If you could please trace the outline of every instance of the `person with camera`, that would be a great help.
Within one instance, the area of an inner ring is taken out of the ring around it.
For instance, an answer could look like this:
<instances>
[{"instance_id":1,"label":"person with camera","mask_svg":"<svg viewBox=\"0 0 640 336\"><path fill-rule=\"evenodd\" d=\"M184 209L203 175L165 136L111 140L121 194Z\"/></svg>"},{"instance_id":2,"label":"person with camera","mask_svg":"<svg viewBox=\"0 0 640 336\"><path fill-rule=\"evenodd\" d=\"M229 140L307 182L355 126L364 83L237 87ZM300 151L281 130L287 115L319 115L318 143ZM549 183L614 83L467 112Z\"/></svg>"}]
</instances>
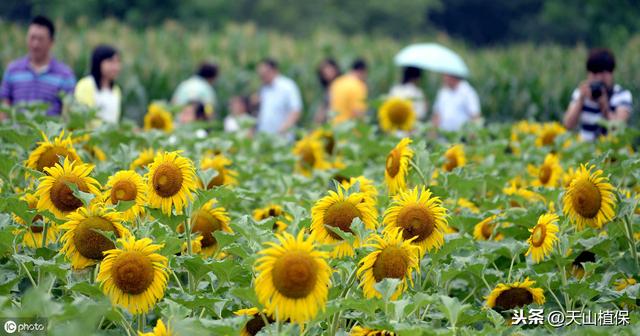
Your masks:
<instances>
[{"instance_id":1,"label":"person with camera","mask_svg":"<svg viewBox=\"0 0 640 336\"><path fill-rule=\"evenodd\" d=\"M600 124L602 120L626 122L630 117L632 109L632 96L629 90L624 89L618 84L614 84L613 72L615 68L615 58L612 52L607 49L598 48L590 51L586 64L587 77L573 92L571 101L564 116L564 127L572 129L579 125L579 130L582 140L593 141L602 135L606 135L607 129Z\"/></svg>"}]
</instances>

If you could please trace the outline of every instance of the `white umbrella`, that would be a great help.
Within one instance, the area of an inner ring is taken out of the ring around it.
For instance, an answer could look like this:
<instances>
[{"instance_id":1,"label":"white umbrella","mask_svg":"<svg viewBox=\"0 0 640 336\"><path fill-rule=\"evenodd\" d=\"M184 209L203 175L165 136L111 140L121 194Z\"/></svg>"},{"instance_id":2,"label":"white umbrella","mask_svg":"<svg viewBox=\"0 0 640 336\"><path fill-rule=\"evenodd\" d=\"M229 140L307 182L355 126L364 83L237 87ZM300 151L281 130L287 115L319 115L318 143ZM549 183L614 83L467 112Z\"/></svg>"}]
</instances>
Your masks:
<instances>
[{"instance_id":1,"label":"white umbrella","mask_svg":"<svg viewBox=\"0 0 640 336\"><path fill-rule=\"evenodd\" d=\"M394 61L397 66L410 66L429 70L440 73L453 75L460 77L469 77L469 72L468 68L460 56L451 50L437 43L423 43L410 45L404 48L395 56Z\"/></svg>"}]
</instances>

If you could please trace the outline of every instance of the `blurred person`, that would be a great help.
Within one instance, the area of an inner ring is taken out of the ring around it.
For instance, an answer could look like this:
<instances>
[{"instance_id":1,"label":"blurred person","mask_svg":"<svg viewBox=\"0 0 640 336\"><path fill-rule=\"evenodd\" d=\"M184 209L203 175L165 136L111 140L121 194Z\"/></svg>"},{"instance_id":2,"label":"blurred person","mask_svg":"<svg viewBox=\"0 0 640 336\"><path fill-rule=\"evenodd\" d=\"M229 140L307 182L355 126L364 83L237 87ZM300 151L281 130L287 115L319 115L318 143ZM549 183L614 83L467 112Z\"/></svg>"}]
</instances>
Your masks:
<instances>
[{"instance_id":1,"label":"blurred person","mask_svg":"<svg viewBox=\"0 0 640 336\"><path fill-rule=\"evenodd\" d=\"M335 79L341 75L341 73L338 63L332 58L327 58L321 62L317 70L317 74L323 91L323 95L321 103L314 117L314 122L317 124L322 124L326 122L329 109L330 98L329 97L329 89L330 85Z\"/></svg>"},{"instance_id":2,"label":"blurred person","mask_svg":"<svg viewBox=\"0 0 640 336\"><path fill-rule=\"evenodd\" d=\"M36 16L30 23L27 34L28 54L10 63L7 67L0 86L0 99L4 104L13 105L20 103L48 103L47 115L54 116L61 115L62 107L61 92L72 93L74 89L76 81L73 71L66 65L54 57L51 52L54 45L55 35L55 27L51 20L43 16ZM0 120L6 117L0 112Z\"/></svg>"},{"instance_id":3,"label":"blurred person","mask_svg":"<svg viewBox=\"0 0 640 336\"><path fill-rule=\"evenodd\" d=\"M433 108L432 123L439 129L447 131L458 131L466 123L470 121L479 121L481 116L479 97L473 88L464 78L448 74L443 74L442 77L443 84L437 94Z\"/></svg>"},{"instance_id":4,"label":"blurred person","mask_svg":"<svg viewBox=\"0 0 640 336\"><path fill-rule=\"evenodd\" d=\"M366 82L368 70L366 62L362 59L358 59L353 63L350 71L334 80L329 89L330 109L335 115L333 122L334 124L355 119L361 119L365 116L367 107L367 87Z\"/></svg>"},{"instance_id":5,"label":"blurred person","mask_svg":"<svg viewBox=\"0 0 640 336\"><path fill-rule=\"evenodd\" d=\"M422 75L421 69L413 67L404 67L401 84L394 85L389 92L389 96L410 100L411 101L418 120L424 120L428 111L428 103L423 92L419 86Z\"/></svg>"},{"instance_id":6,"label":"blurred person","mask_svg":"<svg viewBox=\"0 0 640 336\"><path fill-rule=\"evenodd\" d=\"M612 52L607 49L598 48L591 50L586 62L587 78L581 82L573 92L571 101L563 118L564 125L567 129L572 129L579 125L581 138L587 141L592 141L607 133L607 129L598 123L604 120L616 120L625 122L629 119L632 109L632 96L630 92L614 82L615 58Z\"/></svg>"},{"instance_id":7,"label":"blurred person","mask_svg":"<svg viewBox=\"0 0 640 336\"><path fill-rule=\"evenodd\" d=\"M213 117L216 104L216 93L212 86L216 80L218 75L218 65L205 62L200 65L194 75L180 83L174 93L172 100L172 104L183 106L183 111L180 113L194 113L188 111L194 107L190 105L199 103L204 105L208 117ZM193 116L184 116L186 120Z\"/></svg>"},{"instance_id":8,"label":"blurred person","mask_svg":"<svg viewBox=\"0 0 640 336\"><path fill-rule=\"evenodd\" d=\"M277 62L272 59L264 59L258 66L257 71L262 83L261 87L258 94L259 110L258 114L257 131L266 133L283 135L291 140L293 137L292 129L300 119L302 108L302 101L299 89L295 82L291 79L280 74Z\"/></svg>"},{"instance_id":9,"label":"blurred person","mask_svg":"<svg viewBox=\"0 0 640 336\"><path fill-rule=\"evenodd\" d=\"M75 98L80 102L88 106L97 108L97 117L105 122L115 124L119 122L121 115L121 108L122 96L120 88L115 82L121 70L121 60L118 52L114 47L107 45L98 45L92 53L90 74L78 81L75 90Z\"/></svg>"},{"instance_id":10,"label":"blurred person","mask_svg":"<svg viewBox=\"0 0 640 336\"><path fill-rule=\"evenodd\" d=\"M250 115L250 102L248 97L242 96L235 96L230 99L229 104L229 114L225 117L224 122L224 131L231 133L240 130L243 120L253 119Z\"/></svg>"}]
</instances>

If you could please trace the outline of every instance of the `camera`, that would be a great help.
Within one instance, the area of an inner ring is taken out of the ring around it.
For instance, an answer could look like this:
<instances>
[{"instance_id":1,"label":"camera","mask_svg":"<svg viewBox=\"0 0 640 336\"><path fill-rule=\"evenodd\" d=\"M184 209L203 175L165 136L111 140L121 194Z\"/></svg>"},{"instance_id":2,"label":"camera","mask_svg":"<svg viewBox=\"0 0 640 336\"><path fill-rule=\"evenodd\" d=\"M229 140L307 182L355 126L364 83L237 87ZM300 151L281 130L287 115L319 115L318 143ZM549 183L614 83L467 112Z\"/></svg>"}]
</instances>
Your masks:
<instances>
[{"instance_id":1,"label":"camera","mask_svg":"<svg viewBox=\"0 0 640 336\"><path fill-rule=\"evenodd\" d=\"M590 83L591 96L593 100L595 100L599 99L602 94L602 92L605 88L605 86L604 82L600 81L595 81Z\"/></svg>"}]
</instances>

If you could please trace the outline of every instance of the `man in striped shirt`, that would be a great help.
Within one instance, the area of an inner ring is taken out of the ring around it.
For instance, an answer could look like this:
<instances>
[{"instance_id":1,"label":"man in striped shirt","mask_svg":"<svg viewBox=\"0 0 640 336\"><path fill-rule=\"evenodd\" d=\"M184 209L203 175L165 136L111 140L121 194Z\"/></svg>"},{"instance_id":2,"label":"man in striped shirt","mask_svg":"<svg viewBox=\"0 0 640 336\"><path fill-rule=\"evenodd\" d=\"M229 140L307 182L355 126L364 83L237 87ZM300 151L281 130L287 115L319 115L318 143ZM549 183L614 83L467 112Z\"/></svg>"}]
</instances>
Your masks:
<instances>
[{"instance_id":1,"label":"man in striped shirt","mask_svg":"<svg viewBox=\"0 0 640 336\"><path fill-rule=\"evenodd\" d=\"M37 16L31 22L27 35L28 55L14 61L9 64L4 74L0 88L0 99L4 104L13 105L23 103L41 102L48 103L47 115L60 115L62 109L61 92L72 93L75 85L75 77L71 69L51 55L51 50L53 46L55 29L53 23L48 19L42 16ZM6 117L0 114L0 121Z\"/></svg>"},{"instance_id":2,"label":"man in striped shirt","mask_svg":"<svg viewBox=\"0 0 640 336\"><path fill-rule=\"evenodd\" d=\"M564 124L566 128L571 129L579 125L581 138L588 141L593 141L602 135L606 135L607 129L601 125L601 121L606 120L612 121L616 120L626 122L630 117L632 110L632 96L629 91L614 83L613 72L615 68L615 57L609 49L593 49L590 53L586 65L588 76L573 93L571 102L564 116Z\"/></svg>"}]
</instances>

